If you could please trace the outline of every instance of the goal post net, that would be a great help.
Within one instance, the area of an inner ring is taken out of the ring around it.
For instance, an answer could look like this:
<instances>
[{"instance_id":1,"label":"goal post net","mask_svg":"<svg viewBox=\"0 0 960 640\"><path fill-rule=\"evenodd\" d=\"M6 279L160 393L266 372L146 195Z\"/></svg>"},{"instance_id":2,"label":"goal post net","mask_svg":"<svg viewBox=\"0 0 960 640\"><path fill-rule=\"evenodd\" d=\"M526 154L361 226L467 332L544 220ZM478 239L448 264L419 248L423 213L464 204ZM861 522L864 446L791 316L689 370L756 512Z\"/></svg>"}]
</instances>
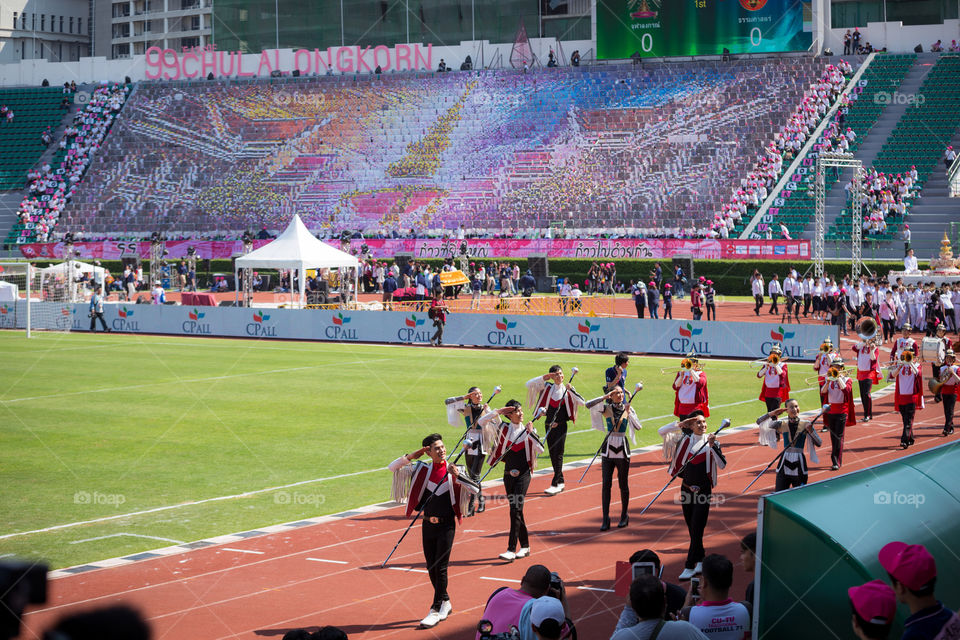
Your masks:
<instances>
[{"instance_id":1,"label":"goal post net","mask_svg":"<svg viewBox=\"0 0 960 640\"><path fill-rule=\"evenodd\" d=\"M83 306L72 304L85 302L84 290L80 272L70 263L64 263L53 268L41 270L26 262L0 262L0 329L24 329L28 338L32 330L71 331Z\"/></svg>"}]
</instances>

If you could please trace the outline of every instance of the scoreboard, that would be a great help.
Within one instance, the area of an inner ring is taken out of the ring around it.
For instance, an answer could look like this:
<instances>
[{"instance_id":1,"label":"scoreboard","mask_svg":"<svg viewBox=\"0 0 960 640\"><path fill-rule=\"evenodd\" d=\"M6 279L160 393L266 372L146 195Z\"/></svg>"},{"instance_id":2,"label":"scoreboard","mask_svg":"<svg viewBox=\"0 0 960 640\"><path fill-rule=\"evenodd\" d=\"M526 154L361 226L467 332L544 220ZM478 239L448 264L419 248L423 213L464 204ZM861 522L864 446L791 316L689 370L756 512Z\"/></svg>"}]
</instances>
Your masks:
<instances>
[{"instance_id":1,"label":"scoreboard","mask_svg":"<svg viewBox=\"0 0 960 640\"><path fill-rule=\"evenodd\" d=\"M812 24L810 0L606 0L597 3L597 59L626 59L637 53L643 57L658 57L720 55L725 47L732 54L807 50L812 44Z\"/></svg>"}]
</instances>

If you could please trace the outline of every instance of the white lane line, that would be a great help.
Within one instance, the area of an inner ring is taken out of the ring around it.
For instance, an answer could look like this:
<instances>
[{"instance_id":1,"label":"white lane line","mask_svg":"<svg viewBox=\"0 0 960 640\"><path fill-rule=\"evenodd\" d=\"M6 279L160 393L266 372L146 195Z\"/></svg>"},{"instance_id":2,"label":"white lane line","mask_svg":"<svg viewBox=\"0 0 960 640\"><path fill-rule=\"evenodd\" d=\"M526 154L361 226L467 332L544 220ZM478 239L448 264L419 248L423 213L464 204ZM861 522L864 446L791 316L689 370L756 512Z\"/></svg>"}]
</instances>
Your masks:
<instances>
[{"instance_id":1,"label":"white lane line","mask_svg":"<svg viewBox=\"0 0 960 640\"><path fill-rule=\"evenodd\" d=\"M268 492L309 484L367 474L387 470L385 468L372 469L303 481L261 489L253 490L239 494L227 496L220 496L201 500L184 502L176 505L169 505L138 511L69 523L33 530L0 535L0 540L17 537L60 530L77 526L92 524L177 509L184 507L247 497Z\"/></svg>"},{"instance_id":2,"label":"white lane line","mask_svg":"<svg viewBox=\"0 0 960 640\"><path fill-rule=\"evenodd\" d=\"M479 579L484 580L502 582L516 583L518 584L522 582L521 580L513 579L500 578L494 577L480 576Z\"/></svg>"},{"instance_id":3,"label":"white lane line","mask_svg":"<svg viewBox=\"0 0 960 640\"><path fill-rule=\"evenodd\" d=\"M593 591L600 592L613 593L616 591L612 589L599 588L582 586L578 586L577 589L582 590Z\"/></svg>"},{"instance_id":4,"label":"white lane line","mask_svg":"<svg viewBox=\"0 0 960 640\"><path fill-rule=\"evenodd\" d=\"M349 563L346 561L344 561L327 559L308 557L307 556L306 560L310 561L326 563L331 563L345 565Z\"/></svg>"},{"instance_id":5,"label":"white lane line","mask_svg":"<svg viewBox=\"0 0 960 640\"><path fill-rule=\"evenodd\" d=\"M428 571L424 569L418 569L410 567L388 567L388 569L400 571L409 572L428 573Z\"/></svg>"},{"instance_id":6,"label":"white lane line","mask_svg":"<svg viewBox=\"0 0 960 640\"><path fill-rule=\"evenodd\" d=\"M169 542L176 544L185 544L184 541L161 537L140 534L122 533L118 533L101 536L80 540L71 541L67 544L77 544L124 536L140 538Z\"/></svg>"},{"instance_id":7,"label":"white lane line","mask_svg":"<svg viewBox=\"0 0 960 640\"><path fill-rule=\"evenodd\" d=\"M365 365L372 362L391 360L387 358L315 365L259 371L191 379L175 380L168 380L167 382L187 383L194 382L203 382L279 373L284 373L329 367L336 367L360 364ZM83 390L47 395L6 399L0 399L0 404L6 404L71 396L119 391L156 386L157 382L118 387Z\"/></svg>"},{"instance_id":8,"label":"white lane line","mask_svg":"<svg viewBox=\"0 0 960 640\"><path fill-rule=\"evenodd\" d=\"M222 549L225 551L229 551L248 554L263 555L266 553L262 551L248 550L225 547Z\"/></svg>"}]
</instances>

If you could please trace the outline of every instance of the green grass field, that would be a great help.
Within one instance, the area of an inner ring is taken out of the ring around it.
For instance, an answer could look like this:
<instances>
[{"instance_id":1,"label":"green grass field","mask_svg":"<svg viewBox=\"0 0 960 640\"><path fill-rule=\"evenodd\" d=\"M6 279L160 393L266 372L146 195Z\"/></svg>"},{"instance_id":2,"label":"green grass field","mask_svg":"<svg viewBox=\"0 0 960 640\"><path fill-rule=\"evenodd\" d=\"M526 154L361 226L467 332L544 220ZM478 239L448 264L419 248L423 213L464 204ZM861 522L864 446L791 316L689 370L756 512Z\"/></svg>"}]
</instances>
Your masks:
<instances>
[{"instance_id":1,"label":"green grass field","mask_svg":"<svg viewBox=\"0 0 960 640\"><path fill-rule=\"evenodd\" d=\"M38 333L28 342L20 332L0 332L0 416L0 553L43 559L57 568L349 509L389 499L389 473L383 467L398 455L417 449L424 434L440 430L451 448L463 432L446 424L443 399L478 384L487 396L496 384L504 386L495 407L513 397L525 402L524 382L556 363L581 368L574 385L587 398L599 395L604 369L612 364L612 355L496 351L167 337ZM726 416L736 424L750 422L764 410L757 398L759 383L745 362L707 362L713 423ZM637 445L659 442L656 430L672 411L671 375L660 375L661 367L677 367L678 358L633 358L627 383L643 380L646 385L633 404L646 426ZM591 457L602 439L583 413L567 441L569 460ZM795 391L807 388L802 379L813 373L808 363L797 363L791 376ZM818 405L814 390L796 393L804 409ZM98 523L72 524L118 515L125 516Z\"/></svg>"}]
</instances>

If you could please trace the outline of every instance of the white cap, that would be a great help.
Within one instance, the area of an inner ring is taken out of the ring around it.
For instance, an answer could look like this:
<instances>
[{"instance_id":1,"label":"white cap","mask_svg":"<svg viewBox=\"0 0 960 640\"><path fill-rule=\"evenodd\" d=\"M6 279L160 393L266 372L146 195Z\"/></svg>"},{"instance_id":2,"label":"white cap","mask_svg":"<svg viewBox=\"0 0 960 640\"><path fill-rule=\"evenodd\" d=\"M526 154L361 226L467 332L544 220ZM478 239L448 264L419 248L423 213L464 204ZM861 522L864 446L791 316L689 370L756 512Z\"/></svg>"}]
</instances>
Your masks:
<instances>
[{"instance_id":1,"label":"white cap","mask_svg":"<svg viewBox=\"0 0 960 640\"><path fill-rule=\"evenodd\" d=\"M544 596L535 600L531 606L530 623L539 628L545 620L552 619L562 624L566 618L562 603L556 598L549 596Z\"/></svg>"}]
</instances>

